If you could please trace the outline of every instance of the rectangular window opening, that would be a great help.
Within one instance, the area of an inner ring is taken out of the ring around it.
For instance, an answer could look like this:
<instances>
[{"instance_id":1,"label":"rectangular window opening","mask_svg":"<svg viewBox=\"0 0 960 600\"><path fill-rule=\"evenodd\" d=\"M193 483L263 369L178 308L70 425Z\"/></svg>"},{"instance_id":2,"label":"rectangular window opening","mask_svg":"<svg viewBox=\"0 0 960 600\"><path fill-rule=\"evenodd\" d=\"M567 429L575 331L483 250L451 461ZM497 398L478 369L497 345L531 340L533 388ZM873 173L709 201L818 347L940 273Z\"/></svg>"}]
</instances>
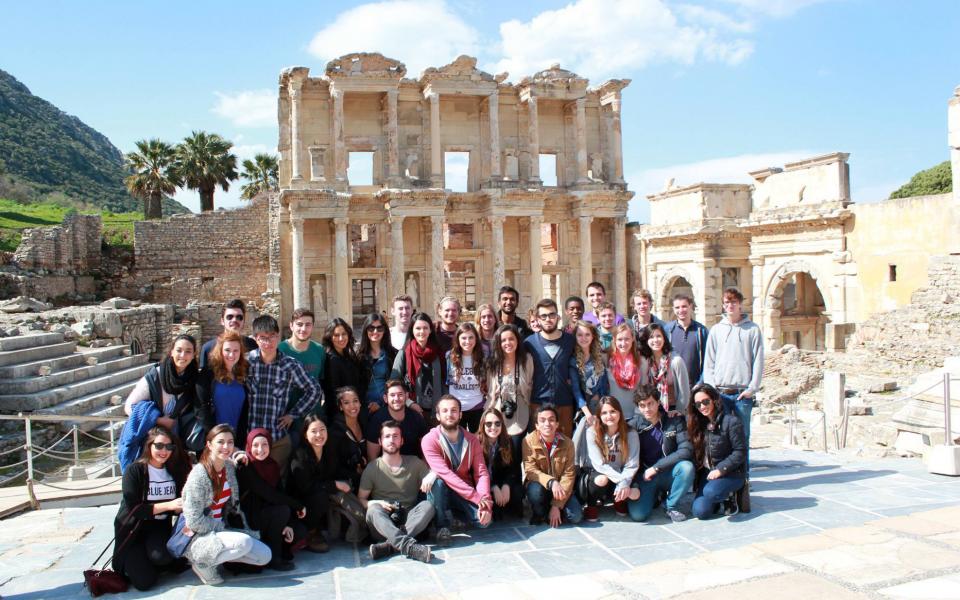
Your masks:
<instances>
[{"instance_id":1,"label":"rectangular window opening","mask_svg":"<svg viewBox=\"0 0 960 600\"><path fill-rule=\"evenodd\" d=\"M468 191L469 152L444 152L444 158L445 188L453 192L458 192L463 193Z\"/></svg>"},{"instance_id":2,"label":"rectangular window opening","mask_svg":"<svg viewBox=\"0 0 960 600\"><path fill-rule=\"evenodd\" d=\"M540 176L543 186L548 187L555 187L558 185L557 166L557 156L554 154L539 154L539 170Z\"/></svg>"},{"instance_id":3,"label":"rectangular window opening","mask_svg":"<svg viewBox=\"0 0 960 600\"><path fill-rule=\"evenodd\" d=\"M350 185L355 186L374 185L373 176L373 166L374 152L370 151L357 151L355 152L349 152L348 161L347 177Z\"/></svg>"},{"instance_id":4,"label":"rectangular window opening","mask_svg":"<svg viewBox=\"0 0 960 600\"><path fill-rule=\"evenodd\" d=\"M893 264L889 264L888 277L890 282L897 282L897 265Z\"/></svg>"}]
</instances>

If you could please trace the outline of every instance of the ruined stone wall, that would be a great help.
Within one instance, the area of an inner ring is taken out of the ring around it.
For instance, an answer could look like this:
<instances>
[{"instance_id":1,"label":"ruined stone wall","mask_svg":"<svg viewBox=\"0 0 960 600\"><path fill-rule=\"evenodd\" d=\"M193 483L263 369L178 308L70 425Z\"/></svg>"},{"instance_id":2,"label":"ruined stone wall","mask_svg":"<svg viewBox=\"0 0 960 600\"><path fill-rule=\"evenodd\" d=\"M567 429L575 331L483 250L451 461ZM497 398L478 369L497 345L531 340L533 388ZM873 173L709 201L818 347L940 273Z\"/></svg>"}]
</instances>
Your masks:
<instances>
[{"instance_id":1,"label":"ruined stone wall","mask_svg":"<svg viewBox=\"0 0 960 600\"><path fill-rule=\"evenodd\" d=\"M243 208L199 214L181 215L157 221L144 221L135 223L135 270L126 290L118 290L123 295L158 302L186 305L191 301L221 301L233 298L255 301L266 291L271 239L269 230L268 199L262 198Z\"/></svg>"},{"instance_id":2,"label":"ruined stone wall","mask_svg":"<svg viewBox=\"0 0 960 600\"><path fill-rule=\"evenodd\" d=\"M72 214L65 217L63 223L57 226L27 229L23 231L21 242L13 257L14 264L23 269L44 270L62 274L85 273L99 269L101 260L102 221L99 215Z\"/></svg>"}]
</instances>

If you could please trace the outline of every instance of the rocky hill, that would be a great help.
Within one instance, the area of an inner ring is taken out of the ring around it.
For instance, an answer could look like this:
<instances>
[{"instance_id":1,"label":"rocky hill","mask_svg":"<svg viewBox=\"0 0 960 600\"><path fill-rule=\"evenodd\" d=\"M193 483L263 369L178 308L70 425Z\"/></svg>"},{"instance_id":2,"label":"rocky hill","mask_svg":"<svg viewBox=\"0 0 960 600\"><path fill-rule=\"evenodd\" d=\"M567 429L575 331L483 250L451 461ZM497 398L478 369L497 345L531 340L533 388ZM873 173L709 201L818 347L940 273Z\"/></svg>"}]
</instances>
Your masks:
<instances>
[{"instance_id":1,"label":"rocky hill","mask_svg":"<svg viewBox=\"0 0 960 600\"><path fill-rule=\"evenodd\" d=\"M126 191L123 181L125 175L122 153L103 135L75 117L65 113L49 102L32 94L28 88L11 75L0 69L0 195L21 201L46 199L124 212L142 210L142 201L133 197ZM164 214L189 212L179 203L169 198L164 200Z\"/></svg>"}]
</instances>

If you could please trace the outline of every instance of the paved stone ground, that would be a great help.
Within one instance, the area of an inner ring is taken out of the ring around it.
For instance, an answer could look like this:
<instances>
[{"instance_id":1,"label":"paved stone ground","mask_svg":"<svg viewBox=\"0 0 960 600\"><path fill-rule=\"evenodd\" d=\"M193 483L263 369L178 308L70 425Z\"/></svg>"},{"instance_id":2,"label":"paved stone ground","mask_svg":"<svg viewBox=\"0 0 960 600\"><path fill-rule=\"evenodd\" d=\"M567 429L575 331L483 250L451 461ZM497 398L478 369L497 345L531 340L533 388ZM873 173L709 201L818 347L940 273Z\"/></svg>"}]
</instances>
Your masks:
<instances>
[{"instance_id":1,"label":"paved stone ground","mask_svg":"<svg viewBox=\"0 0 960 600\"><path fill-rule=\"evenodd\" d=\"M960 598L960 480L928 474L919 460L893 459L853 462L830 455L793 451L753 450L753 512L705 522L691 521L671 525L659 510L647 525L617 518L609 508L603 512L599 523L553 530L517 521L455 536L453 547L439 551L430 566L397 557L371 564L364 549L339 543L326 555L298 554L296 572L230 577L222 588L203 588L191 572L164 578L156 590L143 594L131 592L124 597L191 598L223 597L233 589L259 597L278 591L285 598L387 599L414 598L666 598L681 595L688 598ZM0 527L0 594L4 599L85 598L81 574L111 537L115 506L95 508L53 509L28 513L3 521Z\"/></svg>"}]
</instances>

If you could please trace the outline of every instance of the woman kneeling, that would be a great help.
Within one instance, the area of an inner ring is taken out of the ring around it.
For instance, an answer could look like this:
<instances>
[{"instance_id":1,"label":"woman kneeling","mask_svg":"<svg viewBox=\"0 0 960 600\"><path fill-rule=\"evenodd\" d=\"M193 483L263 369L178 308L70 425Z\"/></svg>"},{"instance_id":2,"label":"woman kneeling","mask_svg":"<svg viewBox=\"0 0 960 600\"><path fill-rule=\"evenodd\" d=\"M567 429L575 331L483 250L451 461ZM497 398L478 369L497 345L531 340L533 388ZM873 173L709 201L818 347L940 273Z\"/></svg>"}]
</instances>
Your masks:
<instances>
[{"instance_id":1,"label":"woman kneeling","mask_svg":"<svg viewBox=\"0 0 960 600\"><path fill-rule=\"evenodd\" d=\"M597 505L611 498L619 515L627 514L627 500L638 500L641 491L631 485L639 468L639 439L636 430L627 427L619 401L611 396L602 396L597 407L598 418L585 434L590 467L583 476L586 480L583 492L585 500L584 518L588 521L598 521L599 510Z\"/></svg>"},{"instance_id":2,"label":"woman kneeling","mask_svg":"<svg viewBox=\"0 0 960 600\"><path fill-rule=\"evenodd\" d=\"M747 445L742 424L736 414L725 414L719 392L710 384L699 384L692 389L693 402L688 405L687 428L689 437L694 449L694 463L698 468L695 484L695 499L693 505L693 514L700 519L706 519L715 515L720 505L745 485Z\"/></svg>"}]
</instances>

